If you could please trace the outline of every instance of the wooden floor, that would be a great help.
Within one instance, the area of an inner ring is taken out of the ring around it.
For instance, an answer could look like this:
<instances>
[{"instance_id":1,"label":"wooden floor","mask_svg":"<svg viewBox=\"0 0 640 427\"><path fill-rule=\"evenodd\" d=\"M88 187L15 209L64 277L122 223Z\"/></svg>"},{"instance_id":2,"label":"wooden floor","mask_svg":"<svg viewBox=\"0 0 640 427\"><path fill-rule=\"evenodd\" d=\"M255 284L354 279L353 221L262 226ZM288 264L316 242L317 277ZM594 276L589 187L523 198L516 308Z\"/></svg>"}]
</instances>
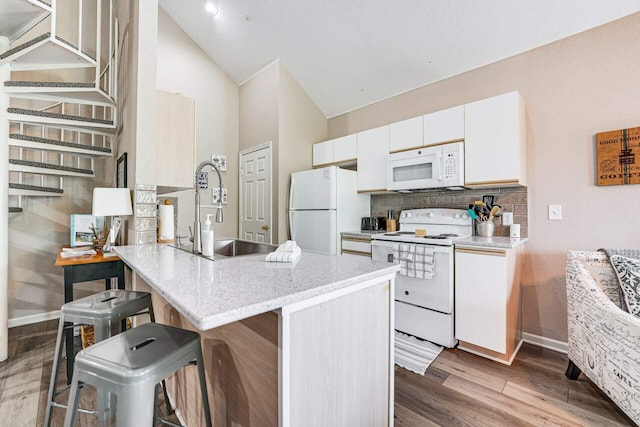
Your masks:
<instances>
[{"instance_id":1,"label":"wooden floor","mask_svg":"<svg viewBox=\"0 0 640 427\"><path fill-rule=\"evenodd\" d=\"M608 398L583 375L576 381L570 381L564 376L567 360L566 355L525 344L510 368L459 350L444 350L430 367L424 377L395 366L395 426L596 426L635 425ZM0 427L43 426L57 326L57 320L10 329L9 341L9 360L0 363ZM82 414L77 425L88 426L96 425L94 418ZM62 425L63 411L55 408L53 426ZM84 406L91 405L91 393L85 393Z\"/></svg>"}]
</instances>

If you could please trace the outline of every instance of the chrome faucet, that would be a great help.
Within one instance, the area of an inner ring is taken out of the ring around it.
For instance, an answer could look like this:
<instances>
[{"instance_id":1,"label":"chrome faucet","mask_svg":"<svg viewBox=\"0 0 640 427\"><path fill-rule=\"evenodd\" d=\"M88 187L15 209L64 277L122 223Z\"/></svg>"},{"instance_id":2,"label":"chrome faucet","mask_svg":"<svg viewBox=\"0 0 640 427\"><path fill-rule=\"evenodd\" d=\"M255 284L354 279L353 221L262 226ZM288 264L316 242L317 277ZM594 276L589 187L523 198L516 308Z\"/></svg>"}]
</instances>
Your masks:
<instances>
[{"instance_id":1,"label":"chrome faucet","mask_svg":"<svg viewBox=\"0 0 640 427\"><path fill-rule=\"evenodd\" d=\"M218 176L219 184L219 197L217 210L215 220L218 224L223 222L222 204L222 181L219 169L212 161L205 161L200 163L196 169L195 176L195 214L193 240L193 254L201 254L202 248L200 214L200 187L199 176L205 166L209 165L215 170ZM204 185L203 189L208 188L208 183L203 183Z\"/></svg>"}]
</instances>

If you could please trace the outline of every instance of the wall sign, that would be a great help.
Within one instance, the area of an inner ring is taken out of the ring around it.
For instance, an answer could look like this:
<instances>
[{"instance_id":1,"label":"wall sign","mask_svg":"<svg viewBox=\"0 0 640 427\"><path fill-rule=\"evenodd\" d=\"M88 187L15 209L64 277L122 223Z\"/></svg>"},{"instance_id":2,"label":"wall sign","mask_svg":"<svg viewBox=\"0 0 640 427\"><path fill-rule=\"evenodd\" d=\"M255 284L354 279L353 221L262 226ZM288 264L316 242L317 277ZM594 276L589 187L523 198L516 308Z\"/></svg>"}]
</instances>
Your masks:
<instances>
[{"instance_id":1,"label":"wall sign","mask_svg":"<svg viewBox=\"0 0 640 427\"><path fill-rule=\"evenodd\" d=\"M640 127L632 128L600 133L596 134L597 166L597 185L601 186L631 184L640 184Z\"/></svg>"}]
</instances>

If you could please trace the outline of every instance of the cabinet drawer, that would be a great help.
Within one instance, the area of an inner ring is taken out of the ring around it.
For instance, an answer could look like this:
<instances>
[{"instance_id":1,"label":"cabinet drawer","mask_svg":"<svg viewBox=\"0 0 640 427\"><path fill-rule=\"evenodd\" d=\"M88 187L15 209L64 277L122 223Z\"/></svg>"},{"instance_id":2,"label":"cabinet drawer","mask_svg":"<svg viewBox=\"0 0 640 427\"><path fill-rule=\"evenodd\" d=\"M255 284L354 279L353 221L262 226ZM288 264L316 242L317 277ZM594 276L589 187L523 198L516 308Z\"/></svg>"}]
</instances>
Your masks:
<instances>
[{"instance_id":1,"label":"cabinet drawer","mask_svg":"<svg viewBox=\"0 0 640 427\"><path fill-rule=\"evenodd\" d=\"M342 237L342 253L347 253L357 255L367 256L370 257L371 255L371 243L370 239L362 239L346 237Z\"/></svg>"}]
</instances>

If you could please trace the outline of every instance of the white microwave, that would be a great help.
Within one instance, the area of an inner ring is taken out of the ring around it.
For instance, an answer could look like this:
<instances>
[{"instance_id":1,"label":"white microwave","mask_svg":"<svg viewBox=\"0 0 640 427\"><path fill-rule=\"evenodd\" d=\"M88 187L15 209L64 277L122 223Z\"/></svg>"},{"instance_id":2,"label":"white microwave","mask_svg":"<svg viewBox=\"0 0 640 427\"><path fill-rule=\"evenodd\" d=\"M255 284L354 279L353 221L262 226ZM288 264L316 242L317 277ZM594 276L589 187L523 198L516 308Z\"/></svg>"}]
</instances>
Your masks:
<instances>
[{"instance_id":1,"label":"white microwave","mask_svg":"<svg viewBox=\"0 0 640 427\"><path fill-rule=\"evenodd\" d=\"M464 188L464 142L455 142L395 153L389 154L387 173L387 189L393 191L408 192L419 190L442 188L459 189Z\"/></svg>"}]
</instances>

